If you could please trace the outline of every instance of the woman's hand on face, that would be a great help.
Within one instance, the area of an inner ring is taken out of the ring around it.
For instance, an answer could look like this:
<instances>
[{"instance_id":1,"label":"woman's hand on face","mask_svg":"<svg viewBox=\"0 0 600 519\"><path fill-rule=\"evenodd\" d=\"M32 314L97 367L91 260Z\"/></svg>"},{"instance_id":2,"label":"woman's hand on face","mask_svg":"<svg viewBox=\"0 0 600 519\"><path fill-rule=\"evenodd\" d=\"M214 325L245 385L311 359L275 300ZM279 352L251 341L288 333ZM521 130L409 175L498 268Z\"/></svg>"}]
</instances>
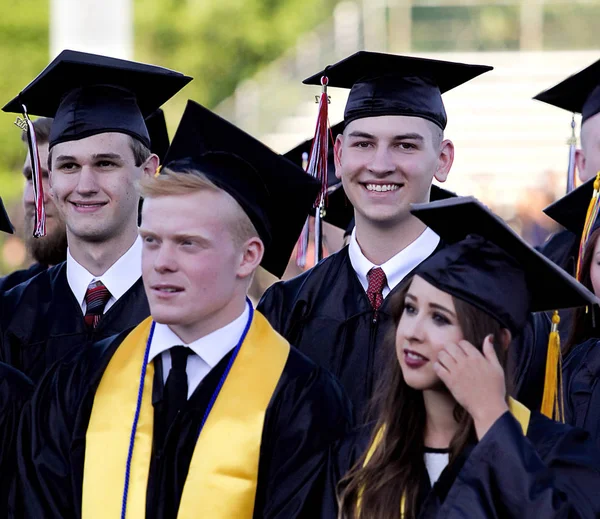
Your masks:
<instances>
[{"instance_id":1,"label":"woman's hand on face","mask_svg":"<svg viewBox=\"0 0 600 519\"><path fill-rule=\"evenodd\" d=\"M488 336L484 341L483 348L483 354L467 341L462 341L457 344L448 344L438 354L437 362L433 364L434 371L444 383L457 401L473 418L478 438L481 439L498 418L507 411L505 379L503 369L496 355L492 342L492 336Z\"/></svg>"}]
</instances>

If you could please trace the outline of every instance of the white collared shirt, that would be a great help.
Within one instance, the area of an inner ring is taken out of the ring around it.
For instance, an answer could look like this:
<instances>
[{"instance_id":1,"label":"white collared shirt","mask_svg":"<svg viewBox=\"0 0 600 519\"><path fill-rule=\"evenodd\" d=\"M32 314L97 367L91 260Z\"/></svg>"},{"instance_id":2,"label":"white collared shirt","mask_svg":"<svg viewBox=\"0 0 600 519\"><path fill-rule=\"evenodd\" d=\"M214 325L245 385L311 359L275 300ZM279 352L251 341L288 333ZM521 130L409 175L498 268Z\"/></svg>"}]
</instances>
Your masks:
<instances>
[{"instance_id":1,"label":"white collared shirt","mask_svg":"<svg viewBox=\"0 0 600 519\"><path fill-rule=\"evenodd\" d=\"M439 236L429 228L426 228L424 232L414 241L404 249L381 265L379 265L383 270L386 276L387 284L383 289L383 297L385 298L406 276L435 251L440 241ZM349 243L349 255L352 266L361 284L366 292L368 288L368 284L367 273L373 268L379 266L374 264L365 257L356 238L356 229L353 229Z\"/></svg>"},{"instance_id":2,"label":"white collared shirt","mask_svg":"<svg viewBox=\"0 0 600 519\"><path fill-rule=\"evenodd\" d=\"M243 313L236 319L227 325L189 344L184 343L167 325L156 323L149 353L149 363L160 355L162 360L163 382L166 383L171 366L171 358L169 349L175 346L184 345L194 352L188 356L186 368L188 379L188 400L206 375L238 344L246 326L250 311L249 303L247 304Z\"/></svg>"},{"instance_id":3,"label":"white collared shirt","mask_svg":"<svg viewBox=\"0 0 600 519\"><path fill-rule=\"evenodd\" d=\"M138 237L132 246L101 276L95 276L88 271L72 257L69 250L67 250L67 281L76 299L79 303L85 316L87 306L85 300L85 295L89 285L94 281L101 281L109 291L111 295L104 309L104 313L135 284L142 274L141 258L142 252L142 239Z\"/></svg>"}]
</instances>

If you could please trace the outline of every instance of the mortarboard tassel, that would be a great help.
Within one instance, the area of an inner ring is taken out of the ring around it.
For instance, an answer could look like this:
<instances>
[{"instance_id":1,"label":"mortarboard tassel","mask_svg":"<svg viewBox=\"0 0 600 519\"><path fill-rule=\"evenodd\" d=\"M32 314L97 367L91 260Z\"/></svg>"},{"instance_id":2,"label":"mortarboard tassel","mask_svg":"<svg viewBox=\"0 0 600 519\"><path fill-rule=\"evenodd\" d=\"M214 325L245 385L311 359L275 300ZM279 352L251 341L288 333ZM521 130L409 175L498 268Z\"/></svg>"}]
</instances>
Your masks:
<instances>
[{"instance_id":1,"label":"mortarboard tassel","mask_svg":"<svg viewBox=\"0 0 600 519\"><path fill-rule=\"evenodd\" d=\"M589 237L593 228L594 223L597 219L600 206L600 172L598 172L593 185L594 188L593 195L590 201L582 234L579 249L576 272L576 279L581 282L581 268L585 251Z\"/></svg>"},{"instance_id":2,"label":"mortarboard tassel","mask_svg":"<svg viewBox=\"0 0 600 519\"><path fill-rule=\"evenodd\" d=\"M35 203L35 218L33 236L36 238L42 237L46 235L45 220L46 220L43 188L43 180L36 135L33 124L28 115L26 107L23 103L23 120L17 119L16 125L26 132L29 152L31 158L32 170L32 179Z\"/></svg>"},{"instance_id":3,"label":"mortarboard tassel","mask_svg":"<svg viewBox=\"0 0 600 519\"><path fill-rule=\"evenodd\" d=\"M567 194L571 192L575 187L576 164L575 160L575 156L577 140L575 132L575 128L576 124L574 115L573 114L571 123L572 133L570 138L567 142L569 145L569 158L567 176Z\"/></svg>"},{"instance_id":4,"label":"mortarboard tassel","mask_svg":"<svg viewBox=\"0 0 600 519\"><path fill-rule=\"evenodd\" d=\"M549 337L546 366L543 395L541 409L541 413L549 418L557 421L564 422L564 409L562 379L562 361L560 347L560 336L558 330L558 325L560 322L558 311L555 311L552 318L552 327Z\"/></svg>"},{"instance_id":5,"label":"mortarboard tassel","mask_svg":"<svg viewBox=\"0 0 600 519\"><path fill-rule=\"evenodd\" d=\"M307 255L308 245L310 230L309 222L310 218L308 217L305 223L301 234L297 244L296 263L298 267L304 269L306 265L306 261ZM304 152L302 155L302 167L306 172L308 164L308 153Z\"/></svg>"},{"instance_id":6,"label":"mortarboard tassel","mask_svg":"<svg viewBox=\"0 0 600 519\"><path fill-rule=\"evenodd\" d=\"M327 188L327 170L328 148L330 132L328 118L328 110L329 98L327 94L327 86L329 81L326 76L321 76L322 93L316 99L319 104L318 115L315 132L306 168L307 173L318 179L321 183L321 189L315 203L315 264L321 260L323 255L322 240L322 218L325 213L325 208ZM303 268L306 264L306 256L309 227L308 229L308 219L300 238L297 257L297 265Z\"/></svg>"}]
</instances>

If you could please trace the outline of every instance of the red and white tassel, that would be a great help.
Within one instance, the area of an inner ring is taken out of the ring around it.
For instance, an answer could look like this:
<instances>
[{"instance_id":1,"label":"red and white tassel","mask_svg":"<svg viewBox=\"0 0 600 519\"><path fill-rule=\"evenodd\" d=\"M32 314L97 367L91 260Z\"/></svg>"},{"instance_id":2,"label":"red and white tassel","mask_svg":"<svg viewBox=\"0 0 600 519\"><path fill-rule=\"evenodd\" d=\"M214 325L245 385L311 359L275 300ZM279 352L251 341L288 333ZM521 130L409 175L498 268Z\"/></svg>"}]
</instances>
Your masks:
<instances>
[{"instance_id":1,"label":"red and white tassel","mask_svg":"<svg viewBox=\"0 0 600 519\"><path fill-rule=\"evenodd\" d=\"M35 207L35 219L33 233L34 238L42 237L46 235L46 219L44 199L42 170L40 160L35 130L33 124L28 115L25 105L22 105L23 109L23 114L26 125L26 130L28 146L31 159L32 169L32 180L34 193Z\"/></svg>"},{"instance_id":2,"label":"red and white tassel","mask_svg":"<svg viewBox=\"0 0 600 519\"><path fill-rule=\"evenodd\" d=\"M327 172L328 150L330 135L328 116L328 109L329 99L327 93L328 78L324 75L321 79L322 93L316 98L319 104L317 121L313 140L305 171L321 182L321 188L314 205L316 209L315 214L315 264L321 260L323 255L322 238L322 219L324 215L327 192ZM306 258L310 228L308 218L299 240L297 252L297 265L303 269L306 264Z\"/></svg>"}]
</instances>

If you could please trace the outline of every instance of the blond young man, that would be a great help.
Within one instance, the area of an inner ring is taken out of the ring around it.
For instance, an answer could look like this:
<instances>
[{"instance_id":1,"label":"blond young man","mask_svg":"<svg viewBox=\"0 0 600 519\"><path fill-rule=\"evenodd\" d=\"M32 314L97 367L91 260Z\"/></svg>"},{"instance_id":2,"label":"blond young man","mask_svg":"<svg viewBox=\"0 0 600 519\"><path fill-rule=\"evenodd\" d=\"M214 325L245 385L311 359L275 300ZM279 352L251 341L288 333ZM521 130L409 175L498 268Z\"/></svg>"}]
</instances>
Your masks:
<instances>
[{"instance_id":1,"label":"blond young man","mask_svg":"<svg viewBox=\"0 0 600 519\"><path fill-rule=\"evenodd\" d=\"M246 297L250 282L259 264L281 276L295 240L288 240L284 249L280 239L283 232L300 231L319 186L299 168L202 107L190 101L159 176L142 180L143 205L140 235L143 243L142 274L152 316L133 329L69 357L52 369L23 415L20 472L23 503L30 517L115 517L125 508L127 517L167 518L197 516L223 519L308 517L313 504L311 491L319 479L327 446L347 429L350 410L338 384L277 334ZM57 426L39 421L47 413L54 415ZM294 193L292 202L285 196Z\"/></svg>"}]
</instances>

